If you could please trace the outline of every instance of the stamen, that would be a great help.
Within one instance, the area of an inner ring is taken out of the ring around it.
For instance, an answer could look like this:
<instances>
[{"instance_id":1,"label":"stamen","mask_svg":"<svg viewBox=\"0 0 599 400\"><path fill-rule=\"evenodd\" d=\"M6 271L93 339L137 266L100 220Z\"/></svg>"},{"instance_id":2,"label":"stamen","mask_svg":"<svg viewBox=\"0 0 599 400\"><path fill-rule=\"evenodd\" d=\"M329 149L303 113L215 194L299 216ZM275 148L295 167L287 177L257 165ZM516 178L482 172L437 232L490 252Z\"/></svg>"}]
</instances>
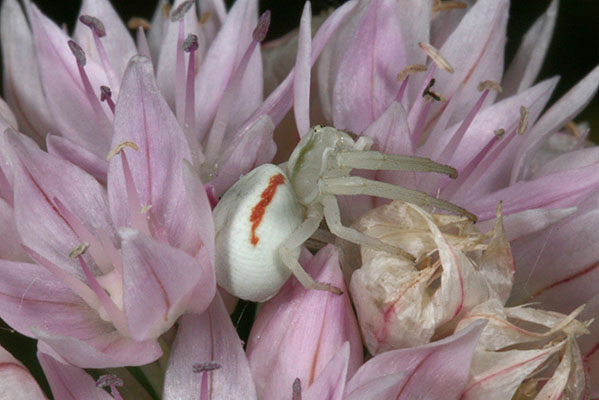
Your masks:
<instances>
[{"instance_id":1,"label":"stamen","mask_svg":"<svg viewBox=\"0 0 599 400\"><path fill-rule=\"evenodd\" d=\"M427 43L423 42L419 42L419 45L424 52L430 57L433 62L443 69L450 73L454 73L454 69L451 65L441 54L438 49Z\"/></svg>"},{"instance_id":2,"label":"stamen","mask_svg":"<svg viewBox=\"0 0 599 400\"><path fill-rule=\"evenodd\" d=\"M110 151L106 157L106 160L109 161L117 154L118 154L126 147L132 148L133 150L137 151L138 147L136 143L131 141L126 141L119 143L114 149Z\"/></svg>"},{"instance_id":3,"label":"stamen","mask_svg":"<svg viewBox=\"0 0 599 400\"><path fill-rule=\"evenodd\" d=\"M84 67L86 64L86 58L85 53L81 47L73 40L69 40L68 45L76 59L79 72L85 92L89 102L92 107L97 118L101 120L107 117L101 105L99 100L96 96L92 87L90 80L85 71Z\"/></svg>"},{"instance_id":4,"label":"stamen","mask_svg":"<svg viewBox=\"0 0 599 400\"><path fill-rule=\"evenodd\" d=\"M207 11L201 14L199 22L200 26L202 26L206 24L208 22L214 17L214 13L210 11Z\"/></svg>"},{"instance_id":5,"label":"stamen","mask_svg":"<svg viewBox=\"0 0 599 400\"><path fill-rule=\"evenodd\" d=\"M103 24L100 20L95 17L88 15L81 15L79 18L80 22L89 27L93 32L95 34L100 38L105 36L106 32L105 28Z\"/></svg>"},{"instance_id":6,"label":"stamen","mask_svg":"<svg viewBox=\"0 0 599 400\"><path fill-rule=\"evenodd\" d=\"M196 373L209 372L222 368L222 366L218 363L214 361L209 361L211 362L197 363L192 366L192 369L195 374Z\"/></svg>"},{"instance_id":7,"label":"stamen","mask_svg":"<svg viewBox=\"0 0 599 400\"><path fill-rule=\"evenodd\" d=\"M112 99L112 93L110 88L106 86L101 86L100 89L101 92L100 97L100 101L106 101L113 114L114 114L115 110L115 104L113 100Z\"/></svg>"},{"instance_id":8,"label":"stamen","mask_svg":"<svg viewBox=\"0 0 599 400\"><path fill-rule=\"evenodd\" d=\"M82 15L79 19L82 23L91 29L98 54L110 85L113 87L118 87L118 83L110 60L100 38L106 36L106 31L104 25L98 18L87 15Z\"/></svg>"},{"instance_id":9,"label":"stamen","mask_svg":"<svg viewBox=\"0 0 599 400\"><path fill-rule=\"evenodd\" d=\"M433 13L439 13L439 12L451 10L456 9L463 9L467 8L467 4L461 1L456 1L452 0L444 1L436 0L434 4L432 9Z\"/></svg>"},{"instance_id":10,"label":"stamen","mask_svg":"<svg viewBox=\"0 0 599 400\"><path fill-rule=\"evenodd\" d=\"M119 309L112 299L102 287L97 280L89 267L81 255L78 255L78 259L81 267L90 287L100 302L108 316L117 330L128 337L128 328L124 313Z\"/></svg>"},{"instance_id":11,"label":"stamen","mask_svg":"<svg viewBox=\"0 0 599 400\"><path fill-rule=\"evenodd\" d=\"M490 90L494 90L498 93L502 93L502 88L500 84L498 82L490 80L486 80L479 83L477 87L478 91Z\"/></svg>"},{"instance_id":12,"label":"stamen","mask_svg":"<svg viewBox=\"0 0 599 400\"><path fill-rule=\"evenodd\" d=\"M69 258L75 259L84 254L90 246L89 243L82 243L74 248L69 254Z\"/></svg>"},{"instance_id":13,"label":"stamen","mask_svg":"<svg viewBox=\"0 0 599 400\"><path fill-rule=\"evenodd\" d=\"M111 394L115 400L123 400L123 398L118 391L117 387L122 387L124 384L122 379L117 376L113 374L105 375L100 376L96 382L96 387L102 388L109 386L110 388Z\"/></svg>"},{"instance_id":14,"label":"stamen","mask_svg":"<svg viewBox=\"0 0 599 400\"><path fill-rule=\"evenodd\" d=\"M520 109L520 118L518 127L517 132L519 135L523 135L525 133L528 128L528 116L529 112L527 108L525 106L521 106Z\"/></svg>"},{"instance_id":15,"label":"stamen","mask_svg":"<svg viewBox=\"0 0 599 400\"><path fill-rule=\"evenodd\" d=\"M398 92L396 96L396 101L401 102L406 89L408 84L410 75L418 72L422 72L427 70L427 66L420 64L413 64L403 69L397 76L397 80L402 83Z\"/></svg>"},{"instance_id":16,"label":"stamen","mask_svg":"<svg viewBox=\"0 0 599 400\"><path fill-rule=\"evenodd\" d=\"M437 92L431 90L432 86L435 84L436 80L434 78L429 81L429 82L422 94L422 97L429 98L431 98L436 101L443 102L445 101L445 98Z\"/></svg>"},{"instance_id":17,"label":"stamen","mask_svg":"<svg viewBox=\"0 0 599 400\"><path fill-rule=\"evenodd\" d=\"M205 153L209 160L207 165L213 164L218 160L223 140L227 127L230 116L234 111L233 106L237 98L244 73L249 63L251 57L258 43L265 38L267 32L270 24L270 11L266 10L261 16L256 27L253 32L253 39L231 77L229 85L227 87L208 136L208 140Z\"/></svg>"},{"instance_id":18,"label":"stamen","mask_svg":"<svg viewBox=\"0 0 599 400\"><path fill-rule=\"evenodd\" d=\"M183 51L189 53L187 74L186 95L184 121L183 126L187 134L187 137L193 137L196 131L195 118L195 89L194 85L195 79L195 52L198 48L198 37L194 34L190 34L184 41L182 47Z\"/></svg>"},{"instance_id":19,"label":"stamen","mask_svg":"<svg viewBox=\"0 0 599 400\"><path fill-rule=\"evenodd\" d=\"M169 3L167 2L166 1L162 7L162 12L164 19L168 19L172 8L172 5Z\"/></svg>"},{"instance_id":20,"label":"stamen","mask_svg":"<svg viewBox=\"0 0 599 400\"><path fill-rule=\"evenodd\" d=\"M292 400L302 400L301 383L300 378L296 378L293 383L292 386Z\"/></svg>"},{"instance_id":21,"label":"stamen","mask_svg":"<svg viewBox=\"0 0 599 400\"><path fill-rule=\"evenodd\" d=\"M131 17L127 23L127 27L132 30L136 30L141 27L142 29L146 30L150 30L152 26L150 22L146 19L141 17Z\"/></svg>"},{"instance_id":22,"label":"stamen","mask_svg":"<svg viewBox=\"0 0 599 400\"><path fill-rule=\"evenodd\" d=\"M172 13L170 18L172 23L173 22L177 22L183 19L186 13L190 10L194 3L194 1L192 0L187 0L178 6Z\"/></svg>"},{"instance_id":23,"label":"stamen","mask_svg":"<svg viewBox=\"0 0 599 400\"><path fill-rule=\"evenodd\" d=\"M431 107L429 102L423 96L418 96L411 108L408 115L408 121L410 128L412 128L411 140L414 145L418 144L425 125L425 122ZM429 87L430 82L435 74L437 65L434 63L429 66L428 71L422 84L419 90L423 92Z\"/></svg>"},{"instance_id":24,"label":"stamen","mask_svg":"<svg viewBox=\"0 0 599 400\"><path fill-rule=\"evenodd\" d=\"M498 139L502 139L505 134L505 129L501 128L500 129L494 130L494 134Z\"/></svg>"},{"instance_id":25,"label":"stamen","mask_svg":"<svg viewBox=\"0 0 599 400\"><path fill-rule=\"evenodd\" d=\"M569 121L565 126L566 131L570 133L572 135L577 138L582 138L583 136L582 132L581 132L576 124L572 121Z\"/></svg>"}]
</instances>

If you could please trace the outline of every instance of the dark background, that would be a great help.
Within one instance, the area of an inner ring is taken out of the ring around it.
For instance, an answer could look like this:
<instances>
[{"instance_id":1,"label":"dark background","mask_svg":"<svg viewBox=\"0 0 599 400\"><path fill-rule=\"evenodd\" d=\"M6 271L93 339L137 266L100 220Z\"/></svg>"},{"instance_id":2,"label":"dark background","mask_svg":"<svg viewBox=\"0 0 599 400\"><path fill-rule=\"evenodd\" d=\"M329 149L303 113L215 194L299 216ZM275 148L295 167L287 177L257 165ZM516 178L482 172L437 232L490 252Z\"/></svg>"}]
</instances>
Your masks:
<instances>
[{"instance_id":1,"label":"dark background","mask_svg":"<svg viewBox=\"0 0 599 400\"><path fill-rule=\"evenodd\" d=\"M599 61L599 0L561 0L556 28L548 54L539 78L542 79L557 75L562 77L551 101L552 103L587 74ZM508 41L506 62L509 63L518 46L523 34L539 15L543 13L551 0L512 0L508 30ZM261 12L268 9L272 11L271 26L267 40L274 38L296 27L304 4L304 0L260 0ZM39 380L44 381L35 357L35 342L13 332L0 321L0 344L24 362ZM72 29L80 4L80 0L33 0L44 12L59 24L65 24ZM112 0L113 5L125 21L134 16L141 16L150 19L158 0ZM591 123L592 137L595 142L599 142L599 96L596 95L589 106L575 121L580 122L586 120ZM313 0L312 5L314 13L339 5L343 0Z\"/></svg>"}]
</instances>

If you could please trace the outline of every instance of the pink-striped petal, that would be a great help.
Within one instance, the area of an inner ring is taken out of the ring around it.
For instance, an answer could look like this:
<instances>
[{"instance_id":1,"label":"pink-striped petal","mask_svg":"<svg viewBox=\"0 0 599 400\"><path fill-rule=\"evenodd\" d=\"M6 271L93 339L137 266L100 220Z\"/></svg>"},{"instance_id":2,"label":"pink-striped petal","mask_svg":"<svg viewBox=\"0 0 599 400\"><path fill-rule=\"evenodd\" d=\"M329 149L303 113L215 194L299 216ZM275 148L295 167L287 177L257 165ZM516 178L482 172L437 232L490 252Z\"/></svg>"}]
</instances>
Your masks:
<instances>
[{"instance_id":1,"label":"pink-striped petal","mask_svg":"<svg viewBox=\"0 0 599 400\"><path fill-rule=\"evenodd\" d=\"M60 136L52 135L46 136L46 144L48 153L55 155L79 167L92 176L102 184L105 185L107 181L108 167L108 163L105 158L99 158L96 154L68 139Z\"/></svg>"},{"instance_id":2,"label":"pink-striped petal","mask_svg":"<svg viewBox=\"0 0 599 400\"><path fill-rule=\"evenodd\" d=\"M343 397L347 376L347 372L350 354L350 347L349 342L345 342L335 356L324 368L318 377L309 388L309 389L302 393L302 398L306 400L341 400Z\"/></svg>"}]
</instances>

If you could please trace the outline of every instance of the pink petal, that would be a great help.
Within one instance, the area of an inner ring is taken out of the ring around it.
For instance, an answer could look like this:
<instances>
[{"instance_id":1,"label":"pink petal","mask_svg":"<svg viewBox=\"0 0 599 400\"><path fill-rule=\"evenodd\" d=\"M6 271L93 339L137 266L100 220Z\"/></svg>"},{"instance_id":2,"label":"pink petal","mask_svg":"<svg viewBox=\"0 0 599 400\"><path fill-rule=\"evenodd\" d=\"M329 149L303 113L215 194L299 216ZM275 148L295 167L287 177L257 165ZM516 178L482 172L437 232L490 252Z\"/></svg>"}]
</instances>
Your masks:
<instances>
[{"instance_id":1,"label":"pink petal","mask_svg":"<svg viewBox=\"0 0 599 400\"><path fill-rule=\"evenodd\" d=\"M0 347L0 399L5 400L19 399L22 400L45 400L46 398L36 381L27 369L4 348Z\"/></svg>"},{"instance_id":2,"label":"pink petal","mask_svg":"<svg viewBox=\"0 0 599 400\"><path fill-rule=\"evenodd\" d=\"M200 244L200 229L189 216L191 212L183 180L183 160L192 160L185 136L174 115L160 94L154 81L152 64L146 57L136 56L131 61L123 79L120 95L116 105L114 127L113 148L125 141L132 141L138 145L139 151L125 150L140 201L143 206L151 206L149 219L165 230L170 244L195 255ZM108 192L112 216L117 226L130 226L130 219L125 182L120 157L114 157L110 163L108 175Z\"/></svg>"},{"instance_id":3,"label":"pink petal","mask_svg":"<svg viewBox=\"0 0 599 400\"><path fill-rule=\"evenodd\" d=\"M530 167L529 164L533 154L539 149L548 136L571 120L589 103L599 86L599 66L597 66L575 86L571 89L546 111L535 125L531 131L526 134L524 144L520 147L512 171L511 184L526 177Z\"/></svg>"},{"instance_id":4,"label":"pink petal","mask_svg":"<svg viewBox=\"0 0 599 400\"><path fill-rule=\"evenodd\" d=\"M345 342L341 349L337 353L333 359L329 362L307 391L302 393L302 398L308 400L341 400L344 392L347 375L347 371L350 353L350 347L349 342Z\"/></svg>"},{"instance_id":5,"label":"pink petal","mask_svg":"<svg viewBox=\"0 0 599 400\"><path fill-rule=\"evenodd\" d=\"M54 398L64 400L79 400L83 399L90 400L114 400L104 389L96 387L94 379L82 369L64 364L56 360L50 356L42 353L38 353L38 358L51 388Z\"/></svg>"},{"instance_id":6,"label":"pink petal","mask_svg":"<svg viewBox=\"0 0 599 400\"><path fill-rule=\"evenodd\" d=\"M537 233L513 242L512 247L517 267L511 301L515 304L532 301L540 301L544 308L560 312L570 312L580 305L585 303L597 293L596 283L599 278L599 250L596 245L599 238L596 227L599 220L599 194L594 194L582 203L575 214Z\"/></svg>"},{"instance_id":7,"label":"pink petal","mask_svg":"<svg viewBox=\"0 0 599 400\"><path fill-rule=\"evenodd\" d=\"M260 165L272 161L276 152L276 146L273 140L272 136L274 129L273 121L266 115L264 115L244 131L238 134L229 145L219 166L218 174L210 182L214 187L217 193L221 195L243 175Z\"/></svg>"},{"instance_id":8,"label":"pink petal","mask_svg":"<svg viewBox=\"0 0 599 400\"><path fill-rule=\"evenodd\" d=\"M195 85L195 92L201 94L202 101L196 101L196 114L198 130L201 136L208 131L229 81L236 67L252 39L252 33L258 21L258 9L256 0L241 0L235 2L229 12L226 19L217 36L212 43L205 56L204 61L199 69ZM248 82L242 87L236 107L240 117L247 118L262 101L262 92L252 93L247 92L251 82L255 83L262 82L262 65L259 50L256 50L250 61L243 80ZM237 121L231 126L237 126L242 121Z\"/></svg>"},{"instance_id":9,"label":"pink petal","mask_svg":"<svg viewBox=\"0 0 599 400\"><path fill-rule=\"evenodd\" d=\"M129 31L108 0L83 0L79 15L88 15L99 19L105 27L106 35L100 39L114 71L117 82L120 82L130 58L137 54L137 50ZM82 45L89 58L99 63L101 62L96 49L91 29L77 20L73 34L73 39L77 42ZM111 86L115 98L118 98L119 87Z\"/></svg>"},{"instance_id":10,"label":"pink petal","mask_svg":"<svg viewBox=\"0 0 599 400\"><path fill-rule=\"evenodd\" d=\"M210 265L203 265L191 256L183 251L155 241L132 229L122 228L119 232L122 239L123 273L123 302L131 337L139 341L156 338L170 328L179 316L185 312L197 284L201 287L203 295L199 309L205 309L213 298L216 288L214 273Z\"/></svg>"},{"instance_id":11,"label":"pink petal","mask_svg":"<svg viewBox=\"0 0 599 400\"><path fill-rule=\"evenodd\" d=\"M402 36L398 28L400 22L398 15L396 2L392 0L377 0L372 1L344 55L344 59L341 63L333 90L333 119L335 127L359 133L363 131L368 125L382 114L396 97L400 84L397 80L397 72L408 65Z\"/></svg>"},{"instance_id":12,"label":"pink petal","mask_svg":"<svg viewBox=\"0 0 599 400\"><path fill-rule=\"evenodd\" d=\"M58 199L82 224L92 234L100 230L110 235L114 232L108 211L105 190L95 179L69 162L35 148L19 134L8 131L8 141L13 148L20 165L15 172L16 176L14 183L15 215L18 230L23 243L47 259L74 275L83 278L79 263L68 256L71 250L85 241L73 229L57 209L54 199Z\"/></svg>"},{"instance_id":13,"label":"pink petal","mask_svg":"<svg viewBox=\"0 0 599 400\"><path fill-rule=\"evenodd\" d=\"M257 399L256 392L246 357L243 350L242 343L237 334L229 316L219 295L217 295L208 309L201 315L186 315L181 318L177 336L172 347L166 372L163 396L164 400L198 399L201 392L202 374L194 373L192 369L194 364L214 361L222 367L209 373L209 399L246 400Z\"/></svg>"},{"instance_id":14,"label":"pink petal","mask_svg":"<svg viewBox=\"0 0 599 400\"><path fill-rule=\"evenodd\" d=\"M310 117L309 113L310 101L311 69L311 42L312 38L311 25L312 16L310 2L306 1L300 22L300 26L298 38L298 47L295 68L295 73L293 86L294 96L294 115L298 132L308 132L310 125Z\"/></svg>"},{"instance_id":15,"label":"pink petal","mask_svg":"<svg viewBox=\"0 0 599 400\"><path fill-rule=\"evenodd\" d=\"M1 28L4 82L4 94L19 122L19 129L40 141L48 131L55 131L54 122L47 104L42 88L33 37L24 14L18 1L14 0L7 0L2 3L0 15L0 24Z\"/></svg>"},{"instance_id":16,"label":"pink petal","mask_svg":"<svg viewBox=\"0 0 599 400\"><path fill-rule=\"evenodd\" d=\"M279 294L266 303L255 321L249 338L247 351L250 365L260 398L267 399L278 399L281 393L289 393L294 380L299 377L305 390L309 387L347 340L350 344L350 354L348 372L350 377L362 362L362 345L356 320L347 293L340 296L328 292L304 289L293 277L283 287ZM319 251L306 265L306 269L316 280L330 283L345 291L342 272L339 268L336 252L332 246L327 246Z\"/></svg>"},{"instance_id":17,"label":"pink petal","mask_svg":"<svg viewBox=\"0 0 599 400\"><path fill-rule=\"evenodd\" d=\"M49 153L57 156L79 167L95 178L99 182L105 185L107 180L108 166L106 159L98 157L96 154L66 138L54 135L46 135L46 145Z\"/></svg>"},{"instance_id":18,"label":"pink petal","mask_svg":"<svg viewBox=\"0 0 599 400\"><path fill-rule=\"evenodd\" d=\"M28 260L28 257L23 250L21 244L22 240L17 230L13 207L8 204L4 199L0 199L0 236L2 239L0 242L0 258L2 259L16 261L23 261Z\"/></svg>"},{"instance_id":19,"label":"pink petal","mask_svg":"<svg viewBox=\"0 0 599 400\"><path fill-rule=\"evenodd\" d=\"M40 69L43 90L48 100L48 107L56 123L56 127L60 134L87 148L97 154L103 156L109 151L109 145L112 132L112 125L106 113L107 109L101 109L97 113L87 96L79 74L76 60L69 48L68 43L69 37L57 26L40 12L38 8L32 4L30 8L30 18L35 41ZM84 68L90 79L93 88L98 88L102 85L109 85L105 74L101 67L89 59Z\"/></svg>"},{"instance_id":20,"label":"pink petal","mask_svg":"<svg viewBox=\"0 0 599 400\"><path fill-rule=\"evenodd\" d=\"M468 379L468 373L473 352L480 334L486 323L476 322L466 329L447 338L427 345L415 348L389 351L378 355L364 364L348 382L346 388L346 396L351 398L353 392L360 390L374 380L393 376L398 380L394 389L389 382L384 382L389 389L382 398L397 399L458 399Z\"/></svg>"},{"instance_id":21,"label":"pink petal","mask_svg":"<svg viewBox=\"0 0 599 400\"><path fill-rule=\"evenodd\" d=\"M553 0L543 15L537 19L524 36L515 56L503 77L502 86L503 91L500 97L504 98L520 92L531 86L536 79L545 58L551 40L557 17L558 1Z\"/></svg>"}]
</instances>

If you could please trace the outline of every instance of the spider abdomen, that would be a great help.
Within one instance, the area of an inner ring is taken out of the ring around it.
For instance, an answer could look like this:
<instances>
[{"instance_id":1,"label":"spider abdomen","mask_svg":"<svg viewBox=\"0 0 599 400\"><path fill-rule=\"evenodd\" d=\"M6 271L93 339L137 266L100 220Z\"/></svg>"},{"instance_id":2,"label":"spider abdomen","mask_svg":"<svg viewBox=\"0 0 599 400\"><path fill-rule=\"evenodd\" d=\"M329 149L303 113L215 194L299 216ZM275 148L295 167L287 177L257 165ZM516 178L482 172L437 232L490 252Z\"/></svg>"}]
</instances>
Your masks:
<instances>
[{"instance_id":1,"label":"spider abdomen","mask_svg":"<svg viewBox=\"0 0 599 400\"><path fill-rule=\"evenodd\" d=\"M226 192L214 210L216 237L216 275L218 284L232 294L243 299L254 301L264 301L276 294L280 288L289 277L291 273L281 260L278 249L284 240L299 226L303 219L303 208L298 202L286 176L280 168L272 164L264 164L245 175Z\"/></svg>"}]
</instances>

